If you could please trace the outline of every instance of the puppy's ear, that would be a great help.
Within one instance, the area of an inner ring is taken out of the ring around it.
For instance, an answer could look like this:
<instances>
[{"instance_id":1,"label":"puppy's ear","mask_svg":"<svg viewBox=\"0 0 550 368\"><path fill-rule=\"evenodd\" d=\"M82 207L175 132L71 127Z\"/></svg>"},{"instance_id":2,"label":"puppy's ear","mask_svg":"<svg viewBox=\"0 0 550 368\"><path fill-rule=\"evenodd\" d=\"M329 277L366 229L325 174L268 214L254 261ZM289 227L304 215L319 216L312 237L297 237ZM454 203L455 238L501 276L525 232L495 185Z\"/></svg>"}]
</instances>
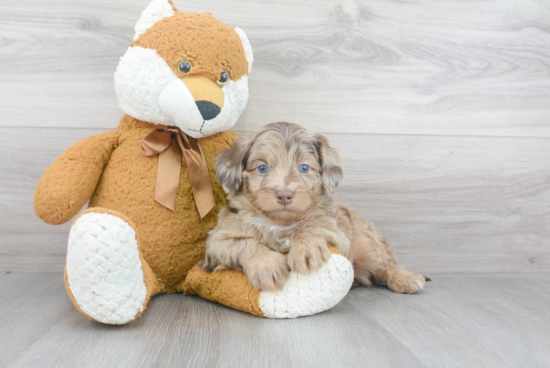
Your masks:
<instances>
[{"instance_id":1,"label":"puppy's ear","mask_svg":"<svg viewBox=\"0 0 550 368\"><path fill-rule=\"evenodd\" d=\"M232 194L238 191L242 182L242 174L244 167L244 162L248 149L248 137L239 135L235 140L232 146L228 149L221 152L216 159L216 176L226 193L231 193Z\"/></svg>"},{"instance_id":2,"label":"puppy's ear","mask_svg":"<svg viewBox=\"0 0 550 368\"><path fill-rule=\"evenodd\" d=\"M317 151L318 151L321 169L321 176L324 187L330 192L334 191L339 184L343 177L342 159L338 151L330 146L327 138L322 135L317 135Z\"/></svg>"}]
</instances>

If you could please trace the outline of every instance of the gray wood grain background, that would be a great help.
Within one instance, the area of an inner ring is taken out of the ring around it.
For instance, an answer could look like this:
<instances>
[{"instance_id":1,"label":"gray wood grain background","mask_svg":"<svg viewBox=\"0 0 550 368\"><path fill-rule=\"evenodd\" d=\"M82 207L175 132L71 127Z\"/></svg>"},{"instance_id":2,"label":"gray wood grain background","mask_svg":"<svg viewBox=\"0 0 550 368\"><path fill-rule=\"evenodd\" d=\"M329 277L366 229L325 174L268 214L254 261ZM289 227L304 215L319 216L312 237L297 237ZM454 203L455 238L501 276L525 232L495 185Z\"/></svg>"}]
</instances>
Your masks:
<instances>
[{"instance_id":1,"label":"gray wood grain background","mask_svg":"<svg viewBox=\"0 0 550 368\"><path fill-rule=\"evenodd\" d=\"M247 32L256 56L250 81L251 99L234 131L247 132L273 121L291 121L326 135L345 157L345 181L336 194L337 198L358 208L394 245L400 262L420 272L546 272L550 270L550 2L543 0L468 1L464 0L371 0L367 1L313 0L294 1L248 0L228 1L214 0L190 1L174 0L179 10L208 11L229 25L237 25ZM32 206L34 189L43 170L71 144L84 137L116 127L122 114L117 105L113 84L113 71L132 38L134 24L149 0L47 0L0 0L0 157L0 271L62 271L69 225L49 226L37 219Z\"/></svg>"}]
</instances>

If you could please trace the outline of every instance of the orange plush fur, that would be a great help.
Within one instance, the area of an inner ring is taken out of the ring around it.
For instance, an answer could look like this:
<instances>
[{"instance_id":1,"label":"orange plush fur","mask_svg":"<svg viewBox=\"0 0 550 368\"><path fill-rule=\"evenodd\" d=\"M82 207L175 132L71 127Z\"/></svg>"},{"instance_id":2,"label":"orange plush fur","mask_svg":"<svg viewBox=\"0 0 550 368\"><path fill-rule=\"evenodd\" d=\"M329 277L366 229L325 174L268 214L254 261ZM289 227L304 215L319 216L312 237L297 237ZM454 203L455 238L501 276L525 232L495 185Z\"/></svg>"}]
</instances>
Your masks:
<instances>
[{"instance_id":1,"label":"orange plush fur","mask_svg":"<svg viewBox=\"0 0 550 368\"><path fill-rule=\"evenodd\" d=\"M194 201L185 161L183 159L175 211L170 211L155 201L154 197L158 160L158 156L146 157L140 151L140 140L161 126L138 121L125 115L116 130L92 136L73 145L45 171L37 187L35 197L35 210L39 217L51 224L60 224L70 220L91 196L88 211L105 213L116 211L129 219L136 231L142 256L155 274L153 294L180 291L188 271L204 257L204 240L207 233L216 223L218 208L226 204L225 193L216 180L214 172L215 158L219 152L229 148L235 135L229 131L200 139L201 147L205 156L217 205L206 217L201 220Z\"/></svg>"},{"instance_id":2,"label":"orange plush fur","mask_svg":"<svg viewBox=\"0 0 550 368\"><path fill-rule=\"evenodd\" d=\"M130 45L154 49L168 64L179 77L183 79L183 75L179 74L177 68L179 61L186 59L193 60L193 67L188 76L198 75L207 76L215 82L224 68L228 72L231 78L237 80L247 73L248 67L241 41L233 29L228 27L208 13L177 12L173 16L160 21ZM173 47L184 43L188 46L184 50ZM208 46L213 43L219 46L214 48Z\"/></svg>"},{"instance_id":3,"label":"orange plush fur","mask_svg":"<svg viewBox=\"0 0 550 368\"><path fill-rule=\"evenodd\" d=\"M147 300L155 294L182 291L194 293L193 289L185 284L187 273L204 257L204 243L206 234L216 224L218 208L226 204L225 193L217 181L214 172L215 156L232 145L234 134L228 131L199 139L205 157L217 206L201 220L195 204L185 160L182 161L175 211L168 210L154 200L159 156L146 157L140 151L140 141L156 129L163 129L165 126L139 121L125 114L117 129L89 137L69 147L44 173L37 186L35 196L35 210L38 216L49 224L61 224L69 220L89 201L89 209L83 213L95 212L113 214L129 223L136 232L145 283L147 288ZM185 77L176 72L178 62L185 58L193 60L193 70L189 75L205 76L215 82L223 68L227 70L231 79L237 80L248 73L248 65L240 39L235 30L207 14L177 12L172 16L162 20L131 44L156 50L180 79ZM76 307L80 310L72 294L66 277L67 290Z\"/></svg>"}]
</instances>

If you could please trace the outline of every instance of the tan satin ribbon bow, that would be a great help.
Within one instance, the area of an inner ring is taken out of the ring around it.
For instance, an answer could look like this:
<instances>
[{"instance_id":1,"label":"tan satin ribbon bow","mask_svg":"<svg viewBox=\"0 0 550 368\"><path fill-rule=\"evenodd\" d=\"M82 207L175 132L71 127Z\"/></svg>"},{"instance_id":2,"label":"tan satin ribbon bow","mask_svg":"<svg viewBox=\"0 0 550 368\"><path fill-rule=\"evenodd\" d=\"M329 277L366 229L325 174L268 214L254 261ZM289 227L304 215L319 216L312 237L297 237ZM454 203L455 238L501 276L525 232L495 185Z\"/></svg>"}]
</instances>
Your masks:
<instances>
[{"instance_id":1,"label":"tan satin ribbon bow","mask_svg":"<svg viewBox=\"0 0 550 368\"><path fill-rule=\"evenodd\" d=\"M183 155L187 164L193 195L201 218L205 217L216 204L204 156L197 140L188 136L178 128L167 128L155 130L141 141L141 151L143 155L148 156L159 155L156 185L154 199L161 204L174 212Z\"/></svg>"}]
</instances>

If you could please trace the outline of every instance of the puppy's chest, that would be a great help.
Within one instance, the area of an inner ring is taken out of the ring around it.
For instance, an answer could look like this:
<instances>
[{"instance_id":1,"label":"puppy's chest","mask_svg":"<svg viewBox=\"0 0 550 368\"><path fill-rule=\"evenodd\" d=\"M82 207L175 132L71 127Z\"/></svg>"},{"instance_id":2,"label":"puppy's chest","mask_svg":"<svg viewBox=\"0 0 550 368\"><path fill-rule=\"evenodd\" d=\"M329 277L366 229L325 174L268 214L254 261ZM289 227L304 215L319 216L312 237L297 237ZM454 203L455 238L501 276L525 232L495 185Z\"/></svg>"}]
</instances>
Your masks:
<instances>
[{"instance_id":1,"label":"puppy's chest","mask_svg":"<svg viewBox=\"0 0 550 368\"><path fill-rule=\"evenodd\" d=\"M268 243L268 246L275 251L285 254L289 252L291 248L294 243L294 238L292 237L286 237L284 238L274 238L274 240L272 243Z\"/></svg>"},{"instance_id":2,"label":"puppy's chest","mask_svg":"<svg viewBox=\"0 0 550 368\"><path fill-rule=\"evenodd\" d=\"M285 254L289 252L294 243L294 237L297 231L296 227L282 226L267 226L262 229L262 237L267 246L271 249L278 252Z\"/></svg>"}]
</instances>

